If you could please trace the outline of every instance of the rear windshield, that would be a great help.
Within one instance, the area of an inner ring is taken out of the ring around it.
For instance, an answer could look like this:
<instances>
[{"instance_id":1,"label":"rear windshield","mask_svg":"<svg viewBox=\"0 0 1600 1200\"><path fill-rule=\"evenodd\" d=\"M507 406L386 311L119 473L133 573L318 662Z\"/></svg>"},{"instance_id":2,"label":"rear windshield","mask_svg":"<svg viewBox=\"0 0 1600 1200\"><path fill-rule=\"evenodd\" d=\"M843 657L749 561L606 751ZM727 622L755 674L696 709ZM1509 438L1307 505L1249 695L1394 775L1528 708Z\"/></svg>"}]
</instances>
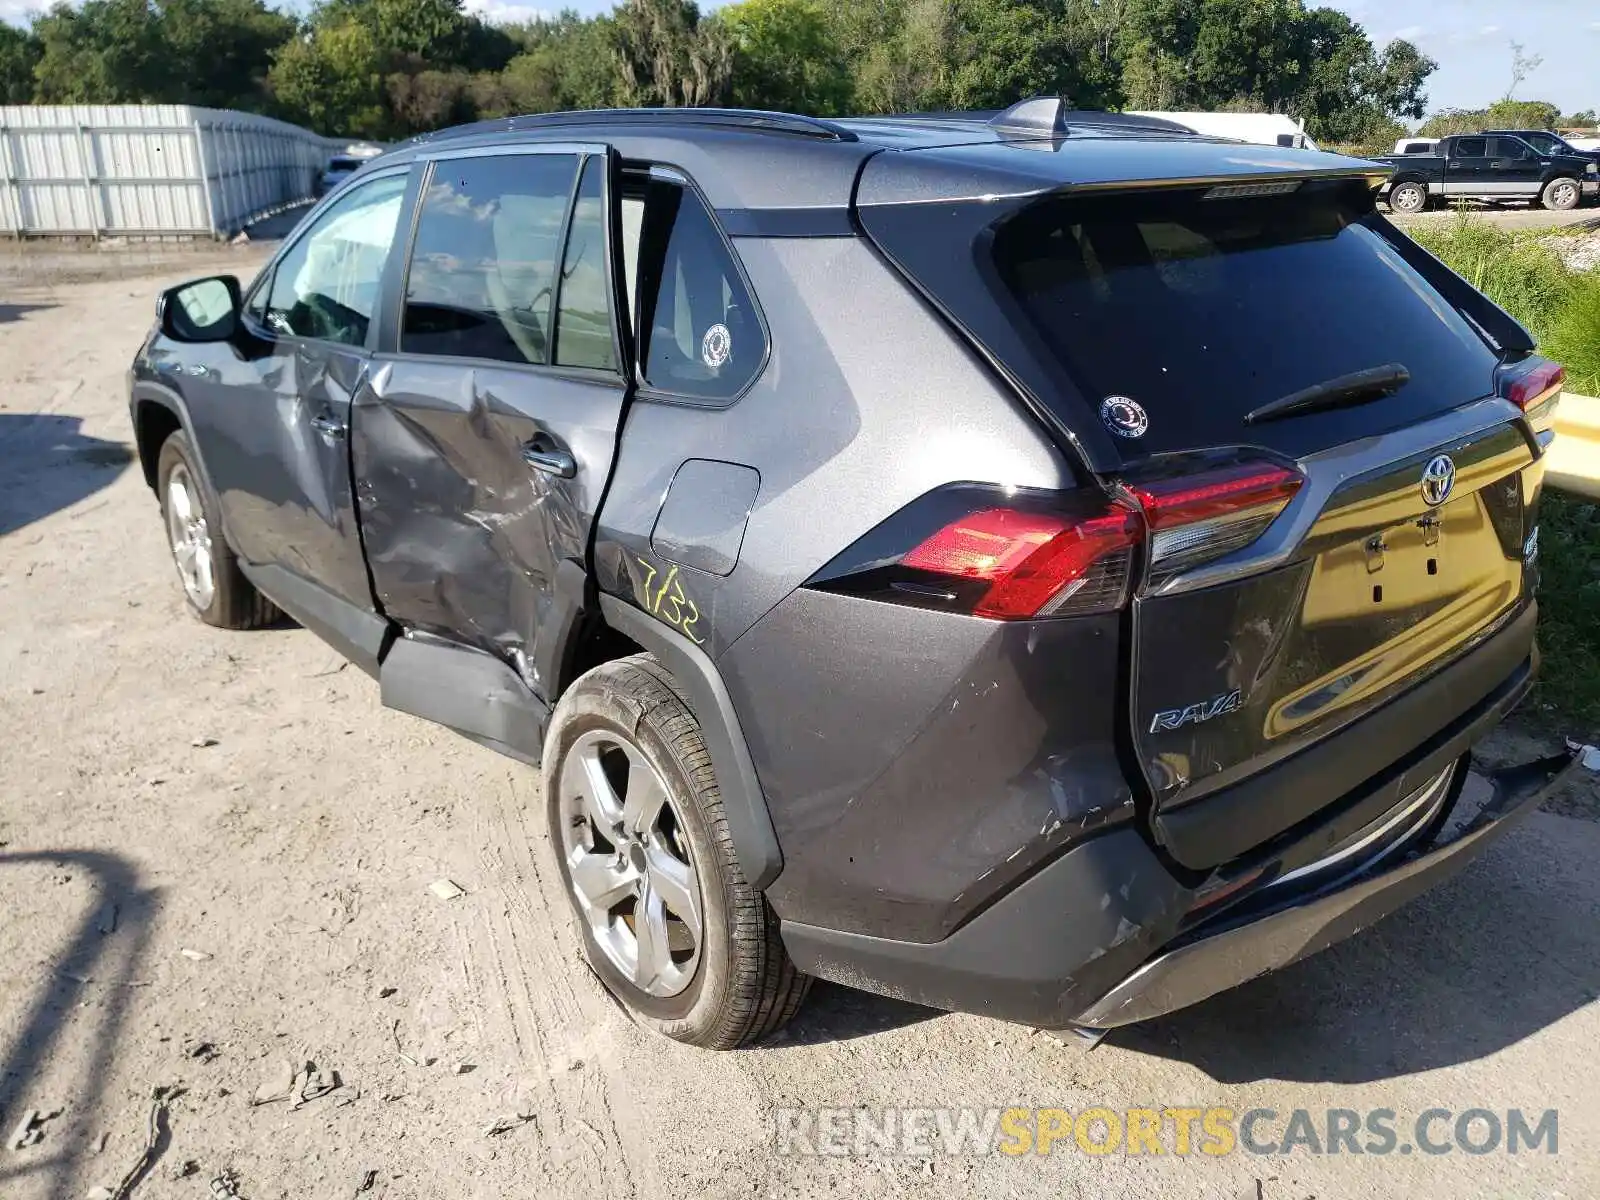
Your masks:
<instances>
[{"instance_id":1,"label":"rear windshield","mask_svg":"<svg viewBox=\"0 0 1600 1200\"><path fill-rule=\"evenodd\" d=\"M330 160L328 171L333 172L352 172L359 168L362 160L346 157L335 157Z\"/></svg>"},{"instance_id":2,"label":"rear windshield","mask_svg":"<svg viewBox=\"0 0 1600 1200\"><path fill-rule=\"evenodd\" d=\"M1347 192L1307 184L1296 194L1266 198L1206 199L1201 191L1109 195L1088 199L1051 199L1027 208L996 229L990 253L1002 290L1095 408L1110 395L1133 398L1148 414L1148 432L1125 450L1134 454L1258 440L1242 419L1250 411L1305 388L1362 370L1398 363L1408 368L1412 381L1394 397L1342 413L1293 418L1303 422L1356 421L1378 430L1474 400L1490 392L1495 357L1473 328L1360 219Z\"/></svg>"}]
</instances>

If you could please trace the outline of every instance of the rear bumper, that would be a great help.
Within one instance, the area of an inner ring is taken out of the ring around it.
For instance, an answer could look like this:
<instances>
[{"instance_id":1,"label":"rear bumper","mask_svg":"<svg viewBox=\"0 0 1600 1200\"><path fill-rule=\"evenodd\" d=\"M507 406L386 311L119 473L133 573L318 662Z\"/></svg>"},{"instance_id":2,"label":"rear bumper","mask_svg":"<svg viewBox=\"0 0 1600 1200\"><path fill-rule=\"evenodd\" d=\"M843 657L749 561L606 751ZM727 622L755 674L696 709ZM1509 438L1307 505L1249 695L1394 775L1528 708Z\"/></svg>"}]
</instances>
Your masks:
<instances>
[{"instance_id":1,"label":"rear bumper","mask_svg":"<svg viewBox=\"0 0 1600 1200\"><path fill-rule=\"evenodd\" d=\"M1203 932L1150 960L1078 1015L1074 1023L1093 1028L1112 1028L1173 1012L1318 952L1366 928L1456 872L1500 838L1581 764L1578 753L1571 752L1486 775L1472 772L1464 796L1480 804L1465 821L1458 817L1454 837L1439 848L1326 893L1228 922L1214 932Z\"/></svg>"},{"instance_id":2,"label":"rear bumper","mask_svg":"<svg viewBox=\"0 0 1600 1200\"><path fill-rule=\"evenodd\" d=\"M1472 714L1308 829L1299 829L1229 871L1254 881L1214 917L1196 919L1218 879L1191 890L1172 876L1135 829L1125 827L1080 845L1015 887L939 943L907 942L784 922L784 941L798 968L813 975L933 1007L971 1012L1048 1028L1081 1025L1109 1028L1171 1012L1316 952L1368 926L1467 864L1531 809L1577 762L1571 754L1494 773L1469 771L1459 810L1442 845L1426 854L1394 857L1321 890L1278 888L1285 896L1266 906L1266 884L1325 856L1392 810L1410 793L1458 759L1521 698L1532 680L1531 661Z\"/></svg>"}]
</instances>

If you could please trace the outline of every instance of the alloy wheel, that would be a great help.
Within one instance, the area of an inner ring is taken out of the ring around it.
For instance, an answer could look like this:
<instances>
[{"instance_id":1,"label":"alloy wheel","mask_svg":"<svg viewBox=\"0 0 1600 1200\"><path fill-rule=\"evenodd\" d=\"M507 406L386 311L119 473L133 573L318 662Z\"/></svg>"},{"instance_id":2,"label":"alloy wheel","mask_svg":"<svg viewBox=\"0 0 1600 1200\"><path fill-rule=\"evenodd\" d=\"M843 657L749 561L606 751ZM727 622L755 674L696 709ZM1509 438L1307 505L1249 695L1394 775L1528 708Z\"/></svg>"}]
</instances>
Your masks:
<instances>
[{"instance_id":1,"label":"alloy wheel","mask_svg":"<svg viewBox=\"0 0 1600 1200\"><path fill-rule=\"evenodd\" d=\"M192 604L199 610L208 609L215 594L211 539L205 515L194 480L186 466L180 462L169 474L166 499L166 518L173 556L185 591Z\"/></svg>"},{"instance_id":2,"label":"alloy wheel","mask_svg":"<svg viewBox=\"0 0 1600 1200\"><path fill-rule=\"evenodd\" d=\"M700 886L686 834L662 776L639 747L609 729L581 734L566 755L559 782L562 844L572 894L595 943L613 968L643 992L656 997L671 997L687 988L698 965L703 939L703 906Z\"/></svg>"}]
</instances>

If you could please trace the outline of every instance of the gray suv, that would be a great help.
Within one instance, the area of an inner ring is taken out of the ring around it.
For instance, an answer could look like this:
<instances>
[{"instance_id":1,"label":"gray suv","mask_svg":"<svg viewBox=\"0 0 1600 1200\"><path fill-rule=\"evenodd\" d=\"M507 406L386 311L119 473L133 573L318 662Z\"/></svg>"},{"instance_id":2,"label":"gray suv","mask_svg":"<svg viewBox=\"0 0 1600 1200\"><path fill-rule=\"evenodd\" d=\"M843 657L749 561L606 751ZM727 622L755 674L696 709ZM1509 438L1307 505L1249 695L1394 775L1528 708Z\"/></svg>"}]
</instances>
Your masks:
<instances>
[{"instance_id":1,"label":"gray suv","mask_svg":"<svg viewBox=\"0 0 1600 1200\"><path fill-rule=\"evenodd\" d=\"M1073 110L1042 99L999 113L839 120L715 109L573 113L479 124L418 139L364 166L316 208L247 289L227 275L172 288L131 371L131 417L189 606L208 624L245 629L289 615L378 679L383 704L442 724L541 771L550 839L591 966L638 1019L670 1037L722 1049L765 1037L796 1012L813 977L1039 1026L1103 1030L1180 1008L1349 935L1477 855L1571 765L1567 755L1477 779L1468 750L1525 695L1533 679L1538 500L1561 377L1515 322L1392 227L1374 208L1386 168L1341 156L1212 140L1163 121Z\"/></svg>"}]
</instances>

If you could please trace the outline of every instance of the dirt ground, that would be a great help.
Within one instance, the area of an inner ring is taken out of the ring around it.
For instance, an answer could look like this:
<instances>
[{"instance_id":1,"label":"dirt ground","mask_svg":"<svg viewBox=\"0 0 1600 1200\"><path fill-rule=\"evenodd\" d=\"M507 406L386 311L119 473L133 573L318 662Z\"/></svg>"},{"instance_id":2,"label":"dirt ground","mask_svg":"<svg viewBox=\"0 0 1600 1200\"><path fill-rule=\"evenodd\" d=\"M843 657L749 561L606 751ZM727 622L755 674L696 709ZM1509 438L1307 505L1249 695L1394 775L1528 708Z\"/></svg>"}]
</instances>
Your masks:
<instances>
[{"instance_id":1,"label":"dirt ground","mask_svg":"<svg viewBox=\"0 0 1600 1200\"><path fill-rule=\"evenodd\" d=\"M204 1200L225 1170L245 1200L557 1197L997 1196L1094 1198L1585 1197L1600 1195L1600 1122L1592 1102L1600 1013L1600 835L1592 792L1535 816L1482 861L1389 921L1307 963L1089 1050L1020 1028L819 985L787 1035L754 1050L713 1056L640 1032L582 968L542 836L538 785L530 770L379 704L376 685L292 625L247 635L212 630L186 617L151 493L131 463L123 375L166 276L0 290L0 912L0 1198L84 1197L137 1169L151 1130L153 1088L175 1089L154 1126L153 1162L132 1193L144 1200ZM1089 1156L1067 1146L1048 1156L809 1158L776 1154L774 1123L782 1106L1207 1106L1397 1111L1401 1127L1428 1108L1560 1111L1557 1154ZM338 1088L299 1106L266 1102L305 1062L337 1075ZM262 253L256 247L220 260L246 274ZM12 1134L37 1110L41 1121L18 1150ZM167 271L198 275L211 263L197 255ZM441 878L465 890L447 901L428 891Z\"/></svg>"}]
</instances>

